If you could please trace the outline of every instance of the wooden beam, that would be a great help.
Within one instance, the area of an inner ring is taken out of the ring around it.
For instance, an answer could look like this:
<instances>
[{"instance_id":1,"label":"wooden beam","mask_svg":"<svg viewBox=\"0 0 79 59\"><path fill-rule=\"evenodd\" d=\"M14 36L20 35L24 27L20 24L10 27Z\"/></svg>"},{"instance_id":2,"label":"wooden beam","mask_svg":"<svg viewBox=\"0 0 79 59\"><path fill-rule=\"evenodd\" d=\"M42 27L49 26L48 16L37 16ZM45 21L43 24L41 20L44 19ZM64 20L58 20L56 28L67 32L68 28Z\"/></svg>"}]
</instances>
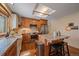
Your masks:
<instances>
[{"instance_id":1,"label":"wooden beam","mask_svg":"<svg viewBox=\"0 0 79 59\"><path fill-rule=\"evenodd\" d=\"M5 14L3 15L9 16L7 12L5 11L1 5L0 6L0 13Z\"/></svg>"},{"instance_id":2,"label":"wooden beam","mask_svg":"<svg viewBox=\"0 0 79 59\"><path fill-rule=\"evenodd\" d=\"M4 14L0 12L0 16L6 16Z\"/></svg>"},{"instance_id":3,"label":"wooden beam","mask_svg":"<svg viewBox=\"0 0 79 59\"><path fill-rule=\"evenodd\" d=\"M10 16L12 14L10 10L9 9L6 4L2 3L0 3L0 12L7 16Z\"/></svg>"},{"instance_id":4,"label":"wooden beam","mask_svg":"<svg viewBox=\"0 0 79 59\"><path fill-rule=\"evenodd\" d=\"M12 13L11 11L6 4L2 3L1 4L1 5L6 11L10 16Z\"/></svg>"}]
</instances>

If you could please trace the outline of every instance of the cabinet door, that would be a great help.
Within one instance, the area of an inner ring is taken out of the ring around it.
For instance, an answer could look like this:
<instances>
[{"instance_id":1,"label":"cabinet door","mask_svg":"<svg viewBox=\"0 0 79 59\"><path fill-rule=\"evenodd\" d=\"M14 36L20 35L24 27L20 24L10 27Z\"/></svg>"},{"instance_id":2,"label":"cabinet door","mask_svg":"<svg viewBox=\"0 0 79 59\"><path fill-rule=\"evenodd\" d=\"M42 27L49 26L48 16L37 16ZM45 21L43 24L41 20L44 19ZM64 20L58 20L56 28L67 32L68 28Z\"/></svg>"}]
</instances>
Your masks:
<instances>
[{"instance_id":1,"label":"cabinet door","mask_svg":"<svg viewBox=\"0 0 79 59\"><path fill-rule=\"evenodd\" d=\"M9 53L8 52L8 56L16 56L16 47L13 47Z\"/></svg>"},{"instance_id":2,"label":"cabinet door","mask_svg":"<svg viewBox=\"0 0 79 59\"><path fill-rule=\"evenodd\" d=\"M40 29L40 33L45 34L49 33L48 32L48 28L47 24L43 24L45 25L42 25Z\"/></svg>"},{"instance_id":3,"label":"cabinet door","mask_svg":"<svg viewBox=\"0 0 79 59\"><path fill-rule=\"evenodd\" d=\"M29 42L30 40L30 35L28 34L24 34L22 35L23 39L22 42L25 43Z\"/></svg>"},{"instance_id":4,"label":"cabinet door","mask_svg":"<svg viewBox=\"0 0 79 59\"><path fill-rule=\"evenodd\" d=\"M4 54L4 56L16 56L17 52L17 41L13 43L7 50Z\"/></svg>"},{"instance_id":5,"label":"cabinet door","mask_svg":"<svg viewBox=\"0 0 79 59\"><path fill-rule=\"evenodd\" d=\"M31 49L35 49L35 42L30 42L32 43L23 43L22 46L22 51L31 50Z\"/></svg>"}]
</instances>

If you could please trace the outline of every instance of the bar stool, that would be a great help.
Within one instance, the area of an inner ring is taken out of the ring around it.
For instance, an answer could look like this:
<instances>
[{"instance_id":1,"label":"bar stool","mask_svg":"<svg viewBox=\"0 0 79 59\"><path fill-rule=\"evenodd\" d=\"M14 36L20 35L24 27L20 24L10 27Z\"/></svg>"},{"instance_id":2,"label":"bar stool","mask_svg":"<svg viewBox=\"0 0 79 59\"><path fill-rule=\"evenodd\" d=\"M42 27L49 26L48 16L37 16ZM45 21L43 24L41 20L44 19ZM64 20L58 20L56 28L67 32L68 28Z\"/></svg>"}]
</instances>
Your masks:
<instances>
[{"instance_id":1,"label":"bar stool","mask_svg":"<svg viewBox=\"0 0 79 59\"><path fill-rule=\"evenodd\" d=\"M63 42L63 55L66 55L66 53L69 57L70 55L68 45L68 43L67 42Z\"/></svg>"},{"instance_id":2,"label":"bar stool","mask_svg":"<svg viewBox=\"0 0 79 59\"><path fill-rule=\"evenodd\" d=\"M65 56L67 52L68 57L70 55L68 47L68 43L66 42L59 42L61 43L51 44L49 46L49 56L53 56L51 55L56 56ZM65 49L66 49L66 50L65 51Z\"/></svg>"}]
</instances>

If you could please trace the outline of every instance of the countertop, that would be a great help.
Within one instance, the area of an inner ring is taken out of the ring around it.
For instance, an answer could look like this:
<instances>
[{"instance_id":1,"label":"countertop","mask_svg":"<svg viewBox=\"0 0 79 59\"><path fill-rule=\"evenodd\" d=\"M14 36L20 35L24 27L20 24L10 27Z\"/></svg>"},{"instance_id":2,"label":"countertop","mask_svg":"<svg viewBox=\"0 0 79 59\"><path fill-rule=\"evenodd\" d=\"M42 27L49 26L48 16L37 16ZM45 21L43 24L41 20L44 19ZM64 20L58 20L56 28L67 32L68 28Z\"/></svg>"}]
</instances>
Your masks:
<instances>
[{"instance_id":1,"label":"countertop","mask_svg":"<svg viewBox=\"0 0 79 59\"><path fill-rule=\"evenodd\" d=\"M65 35L54 37L51 35L39 35L39 42L45 43L46 39L48 41L46 42L51 42L58 39L62 39L62 40L70 38L68 37L70 36L65 36Z\"/></svg>"},{"instance_id":2,"label":"countertop","mask_svg":"<svg viewBox=\"0 0 79 59\"><path fill-rule=\"evenodd\" d=\"M7 37L1 37L0 40L0 56L4 54L9 47L19 38L21 38L21 36L14 36L16 37L12 36L14 37L11 36L9 37L5 38Z\"/></svg>"}]
</instances>

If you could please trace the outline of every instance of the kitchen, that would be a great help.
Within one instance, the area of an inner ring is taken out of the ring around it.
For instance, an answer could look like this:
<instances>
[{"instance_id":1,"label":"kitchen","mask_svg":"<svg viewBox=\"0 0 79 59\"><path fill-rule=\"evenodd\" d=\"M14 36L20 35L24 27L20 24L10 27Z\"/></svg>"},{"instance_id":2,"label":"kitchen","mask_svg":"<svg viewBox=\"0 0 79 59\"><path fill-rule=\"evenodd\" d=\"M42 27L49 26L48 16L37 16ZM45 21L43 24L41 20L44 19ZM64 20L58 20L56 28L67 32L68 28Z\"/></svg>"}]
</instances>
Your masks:
<instances>
[{"instance_id":1,"label":"kitchen","mask_svg":"<svg viewBox=\"0 0 79 59\"><path fill-rule=\"evenodd\" d=\"M78 4L73 3L71 4L57 3L59 4L55 3L56 4L52 3L47 3L45 4L41 3L37 4L33 3L26 4L28 3L12 3L14 4L6 3L0 3L0 55L3 56L30 56L28 55L33 56L50 56L51 53L48 53L51 51L50 48L51 43L58 43L65 41L65 46L67 46L68 47L63 48L64 44L62 47L58 44L57 47L59 48L54 47L56 51L55 52L51 52L55 54L54 56L62 56L60 55L66 56L64 55L70 56L75 55L79 55L79 43L77 42L79 42L78 38L79 40L78 33L79 35L78 28L78 22L79 10L78 12L79 8L79 4L77 3ZM67 49L67 53L63 50L62 49ZM53 7L50 6L54 5L53 6ZM63 12L66 11L68 12ZM61 49L59 49L60 47Z\"/></svg>"}]
</instances>

